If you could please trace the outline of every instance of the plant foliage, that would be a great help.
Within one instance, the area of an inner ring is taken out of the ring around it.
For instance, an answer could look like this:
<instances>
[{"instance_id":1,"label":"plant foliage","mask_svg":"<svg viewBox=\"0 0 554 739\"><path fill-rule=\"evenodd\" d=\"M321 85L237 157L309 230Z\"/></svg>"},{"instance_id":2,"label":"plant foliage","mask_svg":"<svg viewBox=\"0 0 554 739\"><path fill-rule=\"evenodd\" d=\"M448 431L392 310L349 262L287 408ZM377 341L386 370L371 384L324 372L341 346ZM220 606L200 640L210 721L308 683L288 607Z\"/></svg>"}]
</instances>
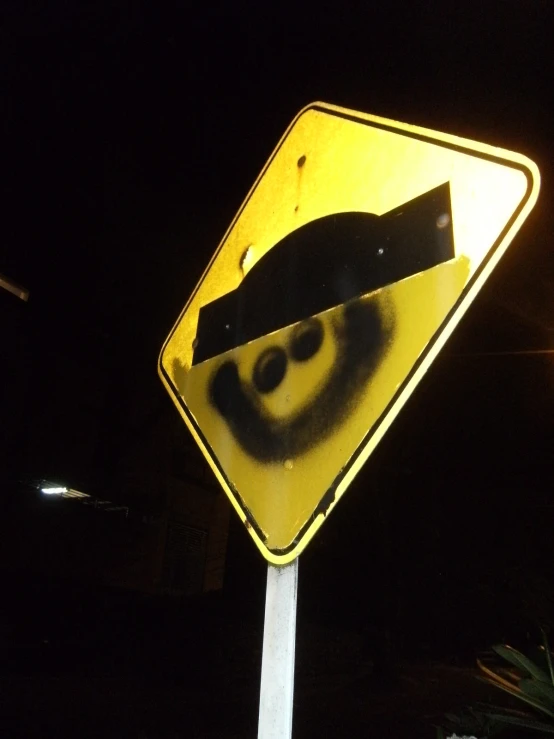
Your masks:
<instances>
[{"instance_id":1,"label":"plant foliage","mask_svg":"<svg viewBox=\"0 0 554 739\"><path fill-rule=\"evenodd\" d=\"M489 666L479 659L477 663L481 671L481 679L506 693L525 704L525 710L519 710L497 706L482 704L467 709L458 715L446 714L445 719L445 727L438 727L437 739L447 736L443 728L458 735L469 734L484 739L495 736L506 728L527 729L537 733L554 735L554 675L553 660L546 634L543 630L543 642L532 658L507 645L497 645L492 648L495 653L505 664Z\"/></svg>"}]
</instances>

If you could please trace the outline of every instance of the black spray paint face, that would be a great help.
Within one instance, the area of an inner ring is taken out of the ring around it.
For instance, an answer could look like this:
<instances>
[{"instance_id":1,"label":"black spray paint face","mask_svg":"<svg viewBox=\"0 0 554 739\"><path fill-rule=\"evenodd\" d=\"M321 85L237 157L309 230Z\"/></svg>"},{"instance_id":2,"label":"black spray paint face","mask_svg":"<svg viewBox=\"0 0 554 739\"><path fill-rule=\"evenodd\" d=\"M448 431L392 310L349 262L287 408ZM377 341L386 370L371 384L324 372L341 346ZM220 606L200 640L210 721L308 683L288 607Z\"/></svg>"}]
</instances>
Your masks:
<instances>
[{"instance_id":1,"label":"black spray paint face","mask_svg":"<svg viewBox=\"0 0 554 739\"><path fill-rule=\"evenodd\" d=\"M395 333L395 322L391 306L379 298L379 289L446 262L454 257L449 186L445 184L380 217L360 212L339 213L313 221L288 235L255 264L238 289L201 308L193 365L237 349L214 369L208 388L210 404L224 420L243 451L258 462L276 462L298 457L329 436L349 416L357 398L377 370ZM325 371L314 373L313 391L305 404L295 406L289 414L276 416L268 407L268 400L299 370L315 361L326 345L332 346ZM268 334L270 339L256 358L247 378L241 370L241 347Z\"/></svg>"}]
</instances>

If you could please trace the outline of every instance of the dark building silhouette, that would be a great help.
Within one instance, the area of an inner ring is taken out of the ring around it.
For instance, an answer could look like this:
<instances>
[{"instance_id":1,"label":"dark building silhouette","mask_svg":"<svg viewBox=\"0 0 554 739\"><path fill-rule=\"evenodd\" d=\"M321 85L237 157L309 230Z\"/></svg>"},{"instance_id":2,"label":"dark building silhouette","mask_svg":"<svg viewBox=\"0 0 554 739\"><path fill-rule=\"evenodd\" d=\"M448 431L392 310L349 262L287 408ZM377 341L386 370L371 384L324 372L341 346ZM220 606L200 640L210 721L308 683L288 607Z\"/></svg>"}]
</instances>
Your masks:
<instances>
[{"instance_id":1,"label":"dark building silhouette","mask_svg":"<svg viewBox=\"0 0 554 739\"><path fill-rule=\"evenodd\" d=\"M193 595L222 587L230 507L196 446L165 395L156 375L155 361L137 360L137 368L129 366L126 339L105 334L84 314L73 314L70 304L56 303L39 291L26 302L4 288L0 292L3 353L2 358L0 456L1 503L3 508L1 568L7 570L77 579L154 594ZM69 493L45 494L42 488L66 487Z\"/></svg>"}]
</instances>

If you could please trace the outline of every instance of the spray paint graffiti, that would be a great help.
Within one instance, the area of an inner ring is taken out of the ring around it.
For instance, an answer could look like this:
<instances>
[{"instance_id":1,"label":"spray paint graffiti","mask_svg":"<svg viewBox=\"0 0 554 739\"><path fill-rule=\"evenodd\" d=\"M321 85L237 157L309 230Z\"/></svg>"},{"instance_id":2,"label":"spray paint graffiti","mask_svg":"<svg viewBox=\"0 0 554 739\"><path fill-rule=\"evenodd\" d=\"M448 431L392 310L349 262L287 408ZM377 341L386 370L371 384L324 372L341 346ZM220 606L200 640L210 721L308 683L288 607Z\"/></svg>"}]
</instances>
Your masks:
<instances>
[{"instance_id":1,"label":"spray paint graffiti","mask_svg":"<svg viewBox=\"0 0 554 739\"><path fill-rule=\"evenodd\" d=\"M245 453L263 464L297 458L329 435L348 417L357 399L381 363L395 334L394 307L380 296L379 289L454 259L454 251L449 187L447 183L381 216L357 212L339 213L312 221L288 235L255 264L236 290L201 308L192 366L235 350L232 356L215 363L208 390L210 404L218 412ZM316 358L326 338L334 343L334 360L307 403L284 416L277 417L267 409L265 400L278 390L296 368ZM256 339L272 334L272 340L257 357L248 381L240 375L241 349Z\"/></svg>"}]
</instances>

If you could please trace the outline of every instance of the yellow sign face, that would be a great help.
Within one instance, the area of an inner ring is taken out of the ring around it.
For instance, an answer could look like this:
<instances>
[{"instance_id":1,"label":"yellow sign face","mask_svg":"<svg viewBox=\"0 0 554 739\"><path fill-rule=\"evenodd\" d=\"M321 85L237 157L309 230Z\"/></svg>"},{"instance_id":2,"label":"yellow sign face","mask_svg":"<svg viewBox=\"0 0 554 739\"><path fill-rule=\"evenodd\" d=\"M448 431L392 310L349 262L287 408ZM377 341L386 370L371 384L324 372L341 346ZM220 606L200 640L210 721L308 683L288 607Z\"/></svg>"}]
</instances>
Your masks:
<instances>
[{"instance_id":1,"label":"yellow sign face","mask_svg":"<svg viewBox=\"0 0 554 739\"><path fill-rule=\"evenodd\" d=\"M536 165L524 156L444 134L319 103L306 107L292 122L251 190L164 345L159 362L160 375L186 423L263 555L274 564L287 564L301 552L370 455L484 283L536 201L540 178Z\"/></svg>"}]
</instances>

